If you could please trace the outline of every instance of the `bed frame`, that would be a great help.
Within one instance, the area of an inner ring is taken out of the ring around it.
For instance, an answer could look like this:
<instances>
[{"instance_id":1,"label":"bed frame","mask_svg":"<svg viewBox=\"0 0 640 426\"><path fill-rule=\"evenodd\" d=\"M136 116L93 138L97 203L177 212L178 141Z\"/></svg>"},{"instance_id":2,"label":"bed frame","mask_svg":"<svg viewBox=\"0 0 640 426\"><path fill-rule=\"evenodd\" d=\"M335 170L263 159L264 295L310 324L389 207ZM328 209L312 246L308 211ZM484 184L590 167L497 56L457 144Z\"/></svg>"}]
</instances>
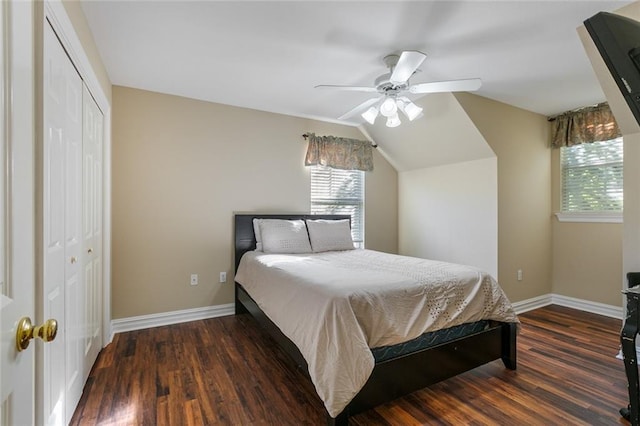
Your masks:
<instances>
[{"instance_id":1,"label":"bed frame","mask_svg":"<svg viewBox=\"0 0 640 426\"><path fill-rule=\"evenodd\" d=\"M513 323L503 323L493 322L489 329L442 344L391 359L376 363L369 379L343 412L334 418L327 413L327 425L348 425L348 417L428 386L497 359L501 359L506 367L512 370L516 370L516 341L517 325ZM308 368L306 362L296 345L282 333L258 306L241 285L235 282L235 314L250 313L304 372L308 375ZM253 218L282 219L350 219L349 215L265 214L235 214L235 266L236 272L243 253L255 249L256 243L253 226Z\"/></svg>"}]
</instances>

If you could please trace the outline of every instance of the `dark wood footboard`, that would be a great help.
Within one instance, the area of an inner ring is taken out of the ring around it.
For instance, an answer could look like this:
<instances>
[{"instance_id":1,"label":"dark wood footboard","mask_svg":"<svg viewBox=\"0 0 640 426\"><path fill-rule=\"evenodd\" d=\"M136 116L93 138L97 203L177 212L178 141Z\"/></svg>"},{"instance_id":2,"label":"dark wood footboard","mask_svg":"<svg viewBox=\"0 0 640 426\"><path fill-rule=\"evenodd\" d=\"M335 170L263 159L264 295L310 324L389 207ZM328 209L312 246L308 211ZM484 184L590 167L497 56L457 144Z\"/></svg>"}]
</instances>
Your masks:
<instances>
[{"instance_id":1,"label":"dark wood footboard","mask_svg":"<svg viewBox=\"0 0 640 426\"><path fill-rule=\"evenodd\" d=\"M438 345L390 360L376 364L370 378L349 405L350 413L355 414L426 387L497 359L503 358L503 342L504 330L511 328L509 324L500 323L481 332ZM512 363L508 368L515 369L515 358Z\"/></svg>"},{"instance_id":2,"label":"dark wood footboard","mask_svg":"<svg viewBox=\"0 0 640 426\"><path fill-rule=\"evenodd\" d=\"M516 343L518 328L518 324L514 323L502 323L502 351L501 358L505 366L506 367L511 370L516 370L517 366L517 356Z\"/></svg>"},{"instance_id":3,"label":"dark wood footboard","mask_svg":"<svg viewBox=\"0 0 640 426\"><path fill-rule=\"evenodd\" d=\"M483 331L439 345L377 363L368 381L343 412L335 418L327 415L327 425L348 425L348 417L454 376L500 358L508 369L516 370L516 341L517 325L513 323L497 323ZM236 283L236 313L239 305L243 305L239 312L249 312L291 358L308 377L307 363L295 344L283 334L280 330L263 312L240 284Z\"/></svg>"}]
</instances>

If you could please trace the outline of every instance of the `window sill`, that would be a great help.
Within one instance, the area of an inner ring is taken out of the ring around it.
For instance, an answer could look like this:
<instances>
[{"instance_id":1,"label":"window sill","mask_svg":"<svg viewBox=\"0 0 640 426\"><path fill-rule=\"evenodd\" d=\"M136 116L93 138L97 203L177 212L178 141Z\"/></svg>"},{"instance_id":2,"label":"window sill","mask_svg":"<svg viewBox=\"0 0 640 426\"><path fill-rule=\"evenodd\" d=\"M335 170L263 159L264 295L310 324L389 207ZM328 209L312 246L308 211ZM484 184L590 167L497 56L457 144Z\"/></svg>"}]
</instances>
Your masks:
<instances>
[{"instance_id":1,"label":"window sill","mask_svg":"<svg viewBox=\"0 0 640 426\"><path fill-rule=\"evenodd\" d=\"M571 222L594 223L623 223L623 216L621 212L605 212L583 213L565 213L559 212L555 214L559 222Z\"/></svg>"}]
</instances>

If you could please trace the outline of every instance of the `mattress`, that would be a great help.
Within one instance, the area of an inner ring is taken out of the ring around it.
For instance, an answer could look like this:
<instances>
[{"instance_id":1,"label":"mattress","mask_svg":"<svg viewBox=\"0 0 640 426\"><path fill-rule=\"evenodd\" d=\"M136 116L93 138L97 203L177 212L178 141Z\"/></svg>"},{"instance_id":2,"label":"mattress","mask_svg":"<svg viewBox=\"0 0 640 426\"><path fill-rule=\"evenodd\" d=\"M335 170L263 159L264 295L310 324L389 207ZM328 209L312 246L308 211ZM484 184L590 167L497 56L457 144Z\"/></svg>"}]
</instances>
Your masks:
<instances>
[{"instance_id":1,"label":"mattress","mask_svg":"<svg viewBox=\"0 0 640 426\"><path fill-rule=\"evenodd\" d=\"M390 346L410 341L426 333L483 320L506 322L518 322L517 316L503 291L490 275L476 268L455 264L388 254L369 250L347 250L349 251L290 255L247 252L242 258L235 278L263 311L298 348L308 364L310 377L329 414L334 417L340 413L365 384L373 369L375 361L371 348Z\"/></svg>"},{"instance_id":2,"label":"mattress","mask_svg":"<svg viewBox=\"0 0 640 426\"><path fill-rule=\"evenodd\" d=\"M407 355L418 351L447 343L454 340L484 331L489 327L490 322L486 320L476 322L463 324L440 330L425 333L412 340L394 345L378 347L371 350L376 363L384 362L403 355Z\"/></svg>"}]
</instances>

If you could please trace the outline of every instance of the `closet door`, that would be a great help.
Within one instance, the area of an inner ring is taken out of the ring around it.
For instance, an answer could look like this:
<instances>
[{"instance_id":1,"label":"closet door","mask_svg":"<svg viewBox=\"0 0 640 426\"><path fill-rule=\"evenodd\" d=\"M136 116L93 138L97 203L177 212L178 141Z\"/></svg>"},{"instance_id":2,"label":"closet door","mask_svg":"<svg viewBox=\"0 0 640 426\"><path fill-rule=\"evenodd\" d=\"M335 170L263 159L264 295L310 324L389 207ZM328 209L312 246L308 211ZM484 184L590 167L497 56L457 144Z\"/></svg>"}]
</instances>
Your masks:
<instances>
[{"instance_id":1,"label":"closet door","mask_svg":"<svg viewBox=\"0 0 640 426\"><path fill-rule=\"evenodd\" d=\"M84 328L82 324L84 297L80 261L82 238L81 218L82 176L82 81L49 25L45 24L44 37L43 123L42 172L42 260L43 312L44 318L58 318L58 338L43 349L43 389L44 421L48 424L67 424L81 395L84 382L82 361Z\"/></svg>"},{"instance_id":2,"label":"closet door","mask_svg":"<svg viewBox=\"0 0 640 426\"><path fill-rule=\"evenodd\" d=\"M102 155L103 115L85 85L83 91L83 221L83 249L82 264L84 273L85 295L85 322L86 326L84 340L84 378L88 376L101 348L102 338L102 213Z\"/></svg>"}]
</instances>

